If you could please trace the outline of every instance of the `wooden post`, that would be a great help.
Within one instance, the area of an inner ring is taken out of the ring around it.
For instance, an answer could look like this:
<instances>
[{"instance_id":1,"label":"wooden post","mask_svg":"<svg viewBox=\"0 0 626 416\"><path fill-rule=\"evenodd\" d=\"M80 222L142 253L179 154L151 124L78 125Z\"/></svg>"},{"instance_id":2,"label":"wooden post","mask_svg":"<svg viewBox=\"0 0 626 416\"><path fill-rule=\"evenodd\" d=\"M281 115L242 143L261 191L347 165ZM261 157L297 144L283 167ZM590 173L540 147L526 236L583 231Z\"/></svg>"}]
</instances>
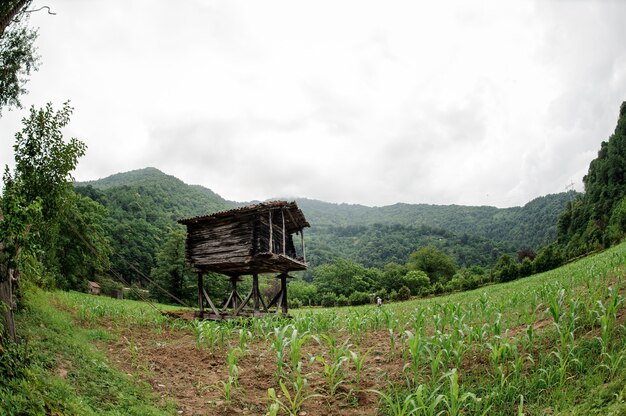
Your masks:
<instances>
[{"instance_id":1,"label":"wooden post","mask_svg":"<svg viewBox=\"0 0 626 416\"><path fill-rule=\"evenodd\" d=\"M198 301L199 307L200 317L202 317L204 312L204 308L203 289L203 273L199 271L198 276Z\"/></svg>"},{"instance_id":2,"label":"wooden post","mask_svg":"<svg viewBox=\"0 0 626 416\"><path fill-rule=\"evenodd\" d=\"M237 288L237 284L239 277L240 276L234 276L230 278L232 293L231 292L232 299L232 306L235 311L237 309L238 295Z\"/></svg>"},{"instance_id":3,"label":"wooden post","mask_svg":"<svg viewBox=\"0 0 626 416\"><path fill-rule=\"evenodd\" d=\"M272 211L270 208L269 213L269 252L272 253L273 253L273 231L272 220L273 222L272 215Z\"/></svg>"},{"instance_id":4,"label":"wooden post","mask_svg":"<svg viewBox=\"0 0 626 416\"><path fill-rule=\"evenodd\" d=\"M285 223L284 208L281 209L282 219L282 239L283 251L283 255L286 255L286 230Z\"/></svg>"},{"instance_id":5,"label":"wooden post","mask_svg":"<svg viewBox=\"0 0 626 416\"><path fill-rule=\"evenodd\" d=\"M259 299L260 295L259 291L258 274L255 272L253 275L252 293L253 297L253 303L254 313L257 314L259 313L260 302Z\"/></svg>"},{"instance_id":6,"label":"wooden post","mask_svg":"<svg viewBox=\"0 0 626 416\"><path fill-rule=\"evenodd\" d=\"M303 231L304 233L304 228L303 228L300 230L301 238L302 251L303 259L304 263L306 263L306 254L304 238Z\"/></svg>"},{"instance_id":7,"label":"wooden post","mask_svg":"<svg viewBox=\"0 0 626 416\"><path fill-rule=\"evenodd\" d=\"M281 290L283 294L282 297L282 313L286 315L287 313L288 315L288 306L287 285L287 275L288 274L285 273L281 274Z\"/></svg>"}]
</instances>

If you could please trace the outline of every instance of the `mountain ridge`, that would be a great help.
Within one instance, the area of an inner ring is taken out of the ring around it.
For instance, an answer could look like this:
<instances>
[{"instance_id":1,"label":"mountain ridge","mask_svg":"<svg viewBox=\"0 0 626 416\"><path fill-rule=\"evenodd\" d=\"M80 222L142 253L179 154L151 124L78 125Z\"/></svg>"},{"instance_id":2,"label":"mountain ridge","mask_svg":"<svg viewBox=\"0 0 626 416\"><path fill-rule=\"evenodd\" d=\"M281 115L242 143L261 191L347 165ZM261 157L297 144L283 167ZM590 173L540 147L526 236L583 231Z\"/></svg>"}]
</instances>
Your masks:
<instances>
[{"instance_id":1,"label":"mountain ridge","mask_svg":"<svg viewBox=\"0 0 626 416\"><path fill-rule=\"evenodd\" d=\"M535 250L555 239L557 218L566 203L575 197L575 193L562 193L538 197L520 207L500 208L488 206L443 205L398 203L380 207L373 207L357 204L327 202L309 198L294 198L312 226L308 233L307 246L313 266L326 263L337 257L345 257L371 267L382 267L390 261L403 262L413 250L429 243L451 254L460 265L478 264L484 266L492 265L502 254L515 255L522 247ZM228 201L210 189L200 185L190 185L153 167L149 167L111 175L95 181L79 182L75 184L77 191L96 200L106 206L115 220L112 230L123 234L122 224L131 224L148 239L153 238L148 249L139 240L135 251L144 255L143 262L147 271L154 262L154 253L165 234L176 226L177 219L207 214L261 201ZM128 242L118 241L113 237L115 248L128 251Z\"/></svg>"}]
</instances>

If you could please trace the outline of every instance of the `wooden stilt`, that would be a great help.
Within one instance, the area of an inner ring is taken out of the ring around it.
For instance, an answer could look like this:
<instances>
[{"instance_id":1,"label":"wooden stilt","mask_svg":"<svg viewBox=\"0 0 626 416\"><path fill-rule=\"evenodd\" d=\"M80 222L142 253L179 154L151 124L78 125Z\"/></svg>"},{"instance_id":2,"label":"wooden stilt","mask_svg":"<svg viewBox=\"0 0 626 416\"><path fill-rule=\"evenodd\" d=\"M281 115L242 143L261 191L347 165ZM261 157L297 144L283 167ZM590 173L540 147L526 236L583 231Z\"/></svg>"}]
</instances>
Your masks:
<instances>
[{"instance_id":1,"label":"wooden stilt","mask_svg":"<svg viewBox=\"0 0 626 416\"><path fill-rule=\"evenodd\" d=\"M258 315L260 303L259 297L260 298L259 288L258 281L258 274L255 272L253 275L252 291L253 301L253 305L254 313Z\"/></svg>"},{"instance_id":2,"label":"wooden stilt","mask_svg":"<svg viewBox=\"0 0 626 416\"><path fill-rule=\"evenodd\" d=\"M288 314L288 307L287 286L287 274L281 274L281 290L282 294L281 299L282 309L282 313L286 315Z\"/></svg>"},{"instance_id":3,"label":"wooden stilt","mask_svg":"<svg viewBox=\"0 0 626 416\"><path fill-rule=\"evenodd\" d=\"M198 276L198 301L200 317L202 317L204 312L204 308L203 289L203 273L199 271Z\"/></svg>"},{"instance_id":4,"label":"wooden stilt","mask_svg":"<svg viewBox=\"0 0 626 416\"><path fill-rule=\"evenodd\" d=\"M276 294L268 305L268 308L270 308L276 304L276 313L282 312L284 314L288 314L287 283L287 279L292 277L285 273L281 273L281 274L275 277L281 279L281 287L278 293Z\"/></svg>"}]
</instances>

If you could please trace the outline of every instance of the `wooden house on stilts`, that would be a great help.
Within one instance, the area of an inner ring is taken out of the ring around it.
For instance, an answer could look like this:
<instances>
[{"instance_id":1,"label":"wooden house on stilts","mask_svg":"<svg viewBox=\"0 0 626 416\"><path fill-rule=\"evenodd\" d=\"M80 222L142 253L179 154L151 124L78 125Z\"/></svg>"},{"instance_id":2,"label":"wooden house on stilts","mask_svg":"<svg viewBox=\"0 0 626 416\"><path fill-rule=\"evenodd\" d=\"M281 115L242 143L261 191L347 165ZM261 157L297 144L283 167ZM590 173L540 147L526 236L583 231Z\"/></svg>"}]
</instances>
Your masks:
<instances>
[{"instance_id":1,"label":"wooden house on stilts","mask_svg":"<svg viewBox=\"0 0 626 416\"><path fill-rule=\"evenodd\" d=\"M186 253L187 260L198 274L198 289L199 317L209 319L227 319L239 316L260 316L272 312L287 314L287 284L288 272L306 269L305 247L303 229L310 226L295 202L274 201L242 207L205 216L190 218L177 221L187 226ZM223 306L218 309L203 287L203 275L208 272L216 272L227 276L231 283L230 295ZM262 273L278 273L277 277L281 283L279 292L267 304L260 293L258 275ZM252 275L252 286L248 294L243 298L238 292L237 285L243 275ZM294 234L299 236L299 241L294 242Z\"/></svg>"}]
</instances>

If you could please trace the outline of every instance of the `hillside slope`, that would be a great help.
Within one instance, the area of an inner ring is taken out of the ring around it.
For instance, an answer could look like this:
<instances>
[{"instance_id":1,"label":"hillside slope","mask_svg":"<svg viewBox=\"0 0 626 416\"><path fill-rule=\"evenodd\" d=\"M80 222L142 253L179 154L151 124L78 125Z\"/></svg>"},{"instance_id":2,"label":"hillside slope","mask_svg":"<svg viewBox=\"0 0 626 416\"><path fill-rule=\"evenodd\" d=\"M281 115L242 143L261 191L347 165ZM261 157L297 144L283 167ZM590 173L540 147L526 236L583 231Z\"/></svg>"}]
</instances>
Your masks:
<instances>
[{"instance_id":1,"label":"hillside slope","mask_svg":"<svg viewBox=\"0 0 626 416\"><path fill-rule=\"evenodd\" d=\"M160 248L167 233L180 225L176 223L178 219L211 213L232 208L234 203L227 201L209 189L195 185L188 185L173 176L164 173L153 167L117 174L99 180L74 184L76 192L89 197L105 206L110 214L106 226L115 255L111 259L113 269L131 283L139 278L136 268L148 276L155 265L156 254Z\"/></svg>"},{"instance_id":2,"label":"hillside slope","mask_svg":"<svg viewBox=\"0 0 626 416\"><path fill-rule=\"evenodd\" d=\"M327 263L338 257L348 258L369 267L381 267L390 262L404 263L411 252L425 245L438 247L454 258L459 266L481 265L491 267L503 253L514 255L522 246L535 249L555 238L556 219L566 202L575 197L574 193L563 193L538 198L521 207L501 209L487 206L476 207L455 205L397 204L381 207L330 203L303 198L296 200L312 226L307 233L308 260L312 267ZM131 280L136 273L130 264L149 275L164 236L176 226L177 219L220 211L244 204L226 200L209 189L198 185L190 185L153 167L117 174L95 181L76 183L76 191L103 204L110 212L109 231L115 252L120 255L113 258L113 268Z\"/></svg>"}]
</instances>

